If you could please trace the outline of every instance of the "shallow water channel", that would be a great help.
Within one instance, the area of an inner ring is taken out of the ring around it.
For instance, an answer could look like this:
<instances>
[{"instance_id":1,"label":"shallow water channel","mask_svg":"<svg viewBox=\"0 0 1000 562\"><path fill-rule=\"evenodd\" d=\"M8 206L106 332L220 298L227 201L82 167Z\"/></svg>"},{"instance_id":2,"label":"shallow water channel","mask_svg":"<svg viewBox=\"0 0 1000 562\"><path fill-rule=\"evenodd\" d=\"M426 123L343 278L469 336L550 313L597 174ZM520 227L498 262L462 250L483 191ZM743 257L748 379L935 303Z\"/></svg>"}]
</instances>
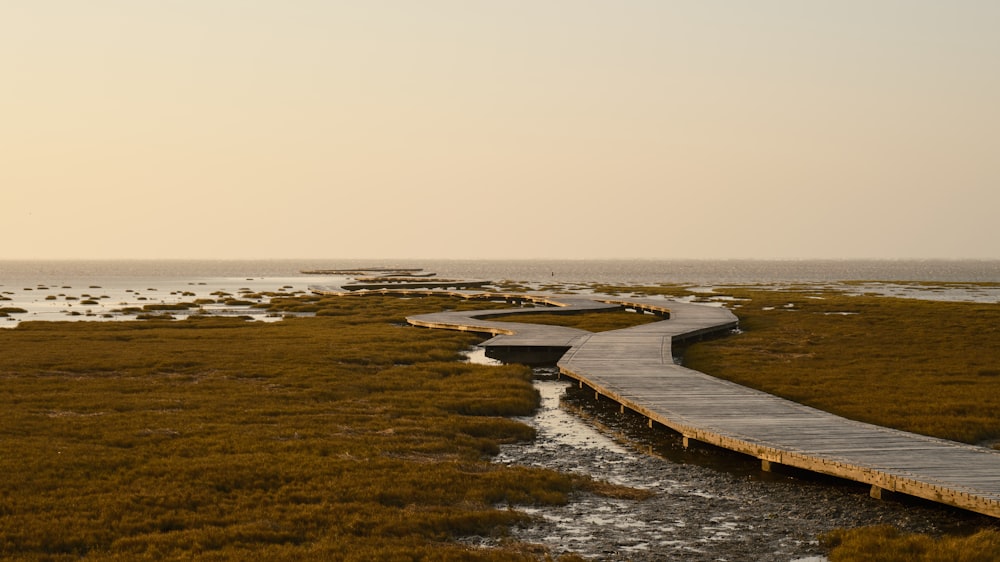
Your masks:
<instances>
[{"instance_id":1,"label":"shallow water channel","mask_svg":"<svg viewBox=\"0 0 1000 562\"><path fill-rule=\"evenodd\" d=\"M520 419L538 430L534 442L503 446L495 462L535 466L589 475L594 478L654 492L653 497L641 501L607 498L580 493L563 507L517 507L535 516L535 524L512 531L516 540L544 545L555 555L571 552L599 560L661 561L824 560L817 536L839 527L891 524L911 532L962 533L996 523L989 518L904 497L881 501L869 498L867 486L800 472L767 473L760 470L759 460L709 447L682 448L680 437L662 428L650 430L639 415L619 412L618 405L608 400L595 401L591 392L580 391L572 381L557 378L556 369L536 369L535 384L543 400L535 416ZM490 361L473 353L472 362Z\"/></svg>"}]
</instances>

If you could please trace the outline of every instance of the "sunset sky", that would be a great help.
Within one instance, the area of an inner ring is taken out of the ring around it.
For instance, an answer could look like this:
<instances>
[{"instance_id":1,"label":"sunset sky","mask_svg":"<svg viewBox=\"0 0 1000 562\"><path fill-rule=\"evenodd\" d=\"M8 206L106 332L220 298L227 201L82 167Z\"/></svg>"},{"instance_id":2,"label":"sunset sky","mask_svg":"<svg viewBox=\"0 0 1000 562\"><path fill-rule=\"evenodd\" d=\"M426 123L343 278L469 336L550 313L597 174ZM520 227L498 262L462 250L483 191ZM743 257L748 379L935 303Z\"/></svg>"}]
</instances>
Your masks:
<instances>
[{"instance_id":1,"label":"sunset sky","mask_svg":"<svg viewBox=\"0 0 1000 562\"><path fill-rule=\"evenodd\" d=\"M995 0L691 0L336 1L332 0L0 0L0 208L4 235L0 259L53 258L1000 258L1000 3Z\"/></svg>"}]
</instances>

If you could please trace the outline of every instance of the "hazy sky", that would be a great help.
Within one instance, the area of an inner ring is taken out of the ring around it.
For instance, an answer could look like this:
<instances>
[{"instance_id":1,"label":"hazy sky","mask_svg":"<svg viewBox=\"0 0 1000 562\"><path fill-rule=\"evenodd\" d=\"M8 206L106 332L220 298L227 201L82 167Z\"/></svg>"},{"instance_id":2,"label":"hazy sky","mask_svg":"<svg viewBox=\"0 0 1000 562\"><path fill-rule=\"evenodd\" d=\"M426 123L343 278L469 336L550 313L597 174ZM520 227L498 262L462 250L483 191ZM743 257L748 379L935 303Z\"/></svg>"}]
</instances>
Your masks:
<instances>
[{"instance_id":1,"label":"hazy sky","mask_svg":"<svg viewBox=\"0 0 1000 562\"><path fill-rule=\"evenodd\" d=\"M1000 258L1000 2L993 0L690 0L494 0L342 0L0 0L0 217L4 233L0 258Z\"/></svg>"}]
</instances>

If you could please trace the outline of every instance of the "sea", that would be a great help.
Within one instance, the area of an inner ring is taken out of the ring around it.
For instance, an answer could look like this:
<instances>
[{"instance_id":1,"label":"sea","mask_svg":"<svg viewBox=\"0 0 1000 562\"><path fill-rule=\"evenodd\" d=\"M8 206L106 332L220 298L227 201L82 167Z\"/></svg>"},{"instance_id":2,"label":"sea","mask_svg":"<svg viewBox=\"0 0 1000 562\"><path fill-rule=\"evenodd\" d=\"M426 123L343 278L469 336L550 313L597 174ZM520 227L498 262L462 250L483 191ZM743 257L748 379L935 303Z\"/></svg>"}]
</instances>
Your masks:
<instances>
[{"instance_id":1,"label":"sea","mask_svg":"<svg viewBox=\"0 0 1000 562\"><path fill-rule=\"evenodd\" d=\"M674 284L705 288L744 285L779 287L797 285L838 286L850 282L850 290L916 298L1000 303L1000 260L438 260L330 259L326 260L36 260L0 261L0 310L9 309L5 316L0 312L0 327L13 327L26 320L129 320L136 316L119 314L123 308L211 299L218 303L201 306L203 313L249 315L261 320L277 320L250 306L226 305L223 301L265 293L303 294L316 286L338 286L351 280L349 274L312 274L304 272L380 268L419 269L421 274L434 274L437 278L515 282L537 291L554 286L581 291L596 283L628 286ZM186 315L171 313L178 319Z\"/></svg>"}]
</instances>

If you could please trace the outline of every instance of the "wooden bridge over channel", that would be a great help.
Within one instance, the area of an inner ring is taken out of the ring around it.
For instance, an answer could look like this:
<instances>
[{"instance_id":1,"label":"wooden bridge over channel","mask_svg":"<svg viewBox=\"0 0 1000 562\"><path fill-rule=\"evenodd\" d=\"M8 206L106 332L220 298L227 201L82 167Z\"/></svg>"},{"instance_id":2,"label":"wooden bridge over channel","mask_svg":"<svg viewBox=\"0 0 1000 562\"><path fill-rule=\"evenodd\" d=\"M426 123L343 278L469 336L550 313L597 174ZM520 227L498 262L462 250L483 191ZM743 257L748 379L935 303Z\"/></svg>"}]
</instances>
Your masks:
<instances>
[{"instance_id":1,"label":"wooden bridge over channel","mask_svg":"<svg viewBox=\"0 0 1000 562\"><path fill-rule=\"evenodd\" d=\"M561 374L578 381L581 388L592 388L596 398L607 397L647 418L649 426L663 425L682 435L685 446L694 440L759 458L764 471L782 465L869 484L873 498L887 492L900 493L1000 518L1000 452L994 450L853 421L677 365L671 353L675 344L736 328L739 322L733 313L721 307L660 300L624 299L608 296L533 295L518 293L479 293L457 290L444 293L469 298L489 299L548 306L503 310L442 312L411 317L406 320L416 326L477 332L493 336L482 344L488 356L507 361L530 363L556 362ZM623 308L660 315L665 320L625 329L596 333L563 327L490 320L491 317L553 312L570 313ZM416 295L443 292L396 287L366 291L370 294Z\"/></svg>"}]
</instances>

